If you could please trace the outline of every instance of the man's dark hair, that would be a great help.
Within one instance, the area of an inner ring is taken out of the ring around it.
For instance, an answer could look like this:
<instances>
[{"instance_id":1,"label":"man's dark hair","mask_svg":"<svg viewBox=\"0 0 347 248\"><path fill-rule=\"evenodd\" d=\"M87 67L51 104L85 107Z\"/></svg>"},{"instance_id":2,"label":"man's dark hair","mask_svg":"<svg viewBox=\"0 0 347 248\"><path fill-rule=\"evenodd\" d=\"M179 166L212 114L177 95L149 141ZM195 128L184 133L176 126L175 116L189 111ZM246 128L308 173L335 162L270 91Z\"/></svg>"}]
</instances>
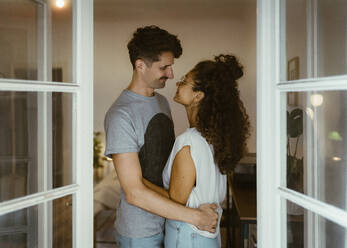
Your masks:
<instances>
[{"instance_id":1,"label":"man's dark hair","mask_svg":"<svg viewBox=\"0 0 347 248\"><path fill-rule=\"evenodd\" d=\"M135 61L138 59L143 59L149 67L153 62L159 61L159 55L163 52L172 52L175 58L179 58L182 53L182 48L179 40L177 36L173 35L166 31L156 26L152 25L141 28L139 28L134 32L133 37L129 42L127 46L129 51L129 56L134 70L135 68Z\"/></svg>"}]
</instances>

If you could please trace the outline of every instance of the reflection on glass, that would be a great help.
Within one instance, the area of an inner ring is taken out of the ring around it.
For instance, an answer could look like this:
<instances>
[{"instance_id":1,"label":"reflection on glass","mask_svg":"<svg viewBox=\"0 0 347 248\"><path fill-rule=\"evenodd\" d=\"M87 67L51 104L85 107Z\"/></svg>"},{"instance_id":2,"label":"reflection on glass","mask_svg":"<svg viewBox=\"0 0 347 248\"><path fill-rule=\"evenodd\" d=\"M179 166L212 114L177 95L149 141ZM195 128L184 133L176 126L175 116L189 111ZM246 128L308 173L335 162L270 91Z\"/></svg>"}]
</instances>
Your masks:
<instances>
[{"instance_id":1,"label":"reflection on glass","mask_svg":"<svg viewBox=\"0 0 347 248\"><path fill-rule=\"evenodd\" d=\"M66 0L64 1L51 1L52 30L52 81L57 82L72 82L72 58L73 50L72 52L73 36L73 15L72 10L73 0Z\"/></svg>"},{"instance_id":2,"label":"reflection on glass","mask_svg":"<svg viewBox=\"0 0 347 248\"><path fill-rule=\"evenodd\" d=\"M347 74L347 30L346 26L347 20L347 1L335 1L317 0L317 17L318 21L317 26L318 38L317 42L318 48L318 77Z\"/></svg>"},{"instance_id":3,"label":"reflection on glass","mask_svg":"<svg viewBox=\"0 0 347 248\"><path fill-rule=\"evenodd\" d=\"M53 203L53 248L58 248L62 247L67 248L72 248L73 234L72 224L73 218L72 212L73 200L71 195L54 200Z\"/></svg>"},{"instance_id":4,"label":"reflection on glass","mask_svg":"<svg viewBox=\"0 0 347 248\"><path fill-rule=\"evenodd\" d=\"M287 96L288 101L287 108L287 187L343 209L347 209L347 132L347 91L323 91L319 92L290 92Z\"/></svg>"},{"instance_id":5,"label":"reflection on glass","mask_svg":"<svg viewBox=\"0 0 347 248\"><path fill-rule=\"evenodd\" d=\"M308 1L304 0L288 1L283 0L282 3L285 3L286 15L285 21L286 31L285 37L286 47L286 54L282 54L286 61L287 65L287 80L303 79L309 77L321 77L342 75L347 73L347 30L346 26L347 20L347 1L334 1L320 0L314 1L307 5ZM308 76L307 62L310 62L312 71ZM315 62L317 60L317 75L313 74ZM313 17L317 14L316 24ZM306 54L311 54L312 58L308 58ZM314 48L317 44L316 54ZM310 37L309 41L307 37Z\"/></svg>"},{"instance_id":6,"label":"reflection on glass","mask_svg":"<svg viewBox=\"0 0 347 248\"><path fill-rule=\"evenodd\" d=\"M72 247L72 222L73 218L72 211L72 196L68 194L68 196L54 200L53 202L48 202L44 205L34 206L0 216L0 247L22 248L25 247L30 248L34 247L43 248L47 248L46 244L41 241L46 239L42 237L43 233L38 230L47 230L47 234L52 233L52 239L53 247L59 248L60 247L64 247L68 248ZM44 216L44 210L47 214L47 220L41 217ZM47 223L51 223L48 226Z\"/></svg>"},{"instance_id":7,"label":"reflection on glass","mask_svg":"<svg viewBox=\"0 0 347 248\"><path fill-rule=\"evenodd\" d=\"M287 78L284 80L293 80L305 78L307 77L307 31L306 8L306 0L298 0L294 1L281 1L286 3L286 16L286 52L287 74ZM284 54L281 55L284 56Z\"/></svg>"},{"instance_id":8,"label":"reflection on glass","mask_svg":"<svg viewBox=\"0 0 347 248\"><path fill-rule=\"evenodd\" d=\"M6 1L0 0L0 71L0 78L35 80L38 80L38 67L40 50L38 37L41 33L38 27L38 16L43 13L43 6L36 1L26 0Z\"/></svg>"},{"instance_id":9,"label":"reflection on glass","mask_svg":"<svg viewBox=\"0 0 347 248\"><path fill-rule=\"evenodd\" d=\"M52 93L52 127L53 149L53 188L64 186L73 183L72 172L72 156L73 158L72 149L72 120L73 98L72 94L68 93Z\"/></svg>"},{"instance_id":10,"label":"reflection on glass","mask_svg":"<svg viewBox=\"0 0 347 248\"><path fill-rule=\"evenodd\" d=\"M37 247L38 241L37 229L38 227L38 209L37 205L32 207L28 208L17 211L1 216L0 217L0 226L1 230L0 235L0 247L12 247L16 248L29 247Z\"/></svg>"},{"instance_id":11,"label":"reflection on glass","mask_svg":"<svg viewBox=\"0 0 347 248\"><path fill-rule=\"evenodd\" d=\"M46 93L24 92L0 92L0 198L0 202L5 201L50 189L67 185L72 183L72 101L73 97L71 93ZM44 178L48 180L46 189L43 185ZM48 110L50 105L51 111L44 112L45 104ZM44 134L44 127L45 125L48 133ZM46 150L46 154L42 153ZM53 166L51 170L49 166Z\"/></svg>"},{"instance_id":12,"label":"reflection on glass","mask_svg":"<svg viewBox=\"0 0 347 248\"><path fill-rule=\"evenodd\" d=\"M326 219L291 202L287 200L287 248L302 248L313 247L308 244L316 244L318 248L332 248L330 247L339 248L343 248L347 243L346 229L339 225Z\"/></svg>"},{"instance_id":13,"label":"reflection on glass","mask_svg":"<svg viewBox=\"0 0 347 248\"><path fill-rule=\"evenodd\" d=\"M38 191L37 174L38 169L37 142L37 115L38 117L37 104L38 98L37 93L25 92L0 92L0 181L0 202L27 195Z\"/></svg>"}]
</instances>

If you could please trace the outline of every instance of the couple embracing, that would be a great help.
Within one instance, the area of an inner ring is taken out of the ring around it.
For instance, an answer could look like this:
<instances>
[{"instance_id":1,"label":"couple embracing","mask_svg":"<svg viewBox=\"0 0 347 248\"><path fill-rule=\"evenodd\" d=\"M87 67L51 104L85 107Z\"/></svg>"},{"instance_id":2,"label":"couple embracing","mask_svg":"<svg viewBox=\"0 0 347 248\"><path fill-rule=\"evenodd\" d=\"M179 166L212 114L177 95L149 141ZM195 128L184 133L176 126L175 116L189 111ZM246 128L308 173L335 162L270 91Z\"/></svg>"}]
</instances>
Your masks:
<instances>
[{"instance_id":1,"label":"couple embracing","mask_svg":"<svg viewBox=\"0 0 347 248\"><path fill-rule=\"evenodd\" d=\"M226 194L226 173L232 170L245 152L249 128L248 116L240 99L236 80L243 75L242 67L233 55L220 55L211 60L201 61L176 83L178 89L173 100L185 107L190 126L186 131L175 139L173 123L170 108L167 99L154 90L165 87L166 80L174 78L173 69L174 59L179 58L182 53L182 47L177 37L156 26L147 26L136 30L128 45L130 60L133 67L133 75L128 88L123 91L107 112L105 119L106 143L106 155L112 158L121 186L121 199L117 209L115 226L116 230L116 239L119 247L153 248L160 247L201 247L220 247L220 239L219 224L222 213L221 204Z\"/></svg>"}]
</instances>

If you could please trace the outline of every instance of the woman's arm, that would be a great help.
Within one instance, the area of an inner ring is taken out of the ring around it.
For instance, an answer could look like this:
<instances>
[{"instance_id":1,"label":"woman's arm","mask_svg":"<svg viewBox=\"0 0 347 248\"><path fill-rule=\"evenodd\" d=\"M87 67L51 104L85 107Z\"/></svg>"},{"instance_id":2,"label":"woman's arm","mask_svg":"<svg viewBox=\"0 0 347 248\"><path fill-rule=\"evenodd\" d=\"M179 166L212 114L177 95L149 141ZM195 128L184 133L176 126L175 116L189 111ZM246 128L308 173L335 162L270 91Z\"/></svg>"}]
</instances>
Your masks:
<instances>
[{"instance_id":1,"label":"woman's arm","mask_svg":"<svg viewBox=\"0 0 347 248\"><path fill-rule=\"evenodd\" d=\"M176 202L185 205L194 186L196 181L196 172L194 162L191 156L190 151L190 146L185 146L177 153L172 166L170 182L169 191L169 197Z\"/></svg>"},{"instance_id":2,"label":"woman's arm","mask_svg":"<svg viewBox=\"0 0 347 248\"><path fill-rule=\"evenodd\" d=\"M169 195L167 190L161 187L154 184L147 180L148 179L143 178L142 180L145 186L146 186L150 189L158 193L167 198L169 198Z\"/></svg>"}]
</instances>

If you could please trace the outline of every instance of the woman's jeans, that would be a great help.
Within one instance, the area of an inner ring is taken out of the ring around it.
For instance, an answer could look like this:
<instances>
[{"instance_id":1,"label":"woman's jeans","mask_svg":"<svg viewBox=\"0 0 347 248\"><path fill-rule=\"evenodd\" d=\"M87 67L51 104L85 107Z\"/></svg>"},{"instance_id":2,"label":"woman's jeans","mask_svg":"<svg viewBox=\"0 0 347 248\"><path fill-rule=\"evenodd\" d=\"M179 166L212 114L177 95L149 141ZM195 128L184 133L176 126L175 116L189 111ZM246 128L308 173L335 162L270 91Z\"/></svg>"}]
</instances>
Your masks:
<instances>
[{"instance_id":1,"label":"woman's jeans","mask_svg":"<svg viewBox=\"0 0 347 248\"><path fill-rule=\"evenodd\" d=\"M220 240L220 234L215 238L208 238L201 235L196 232L186 223L177 221L169 220L167 218L165 225L165 239L164 237L165 248L216 248L221 247Z\"/></svg>"}]
</instances>

